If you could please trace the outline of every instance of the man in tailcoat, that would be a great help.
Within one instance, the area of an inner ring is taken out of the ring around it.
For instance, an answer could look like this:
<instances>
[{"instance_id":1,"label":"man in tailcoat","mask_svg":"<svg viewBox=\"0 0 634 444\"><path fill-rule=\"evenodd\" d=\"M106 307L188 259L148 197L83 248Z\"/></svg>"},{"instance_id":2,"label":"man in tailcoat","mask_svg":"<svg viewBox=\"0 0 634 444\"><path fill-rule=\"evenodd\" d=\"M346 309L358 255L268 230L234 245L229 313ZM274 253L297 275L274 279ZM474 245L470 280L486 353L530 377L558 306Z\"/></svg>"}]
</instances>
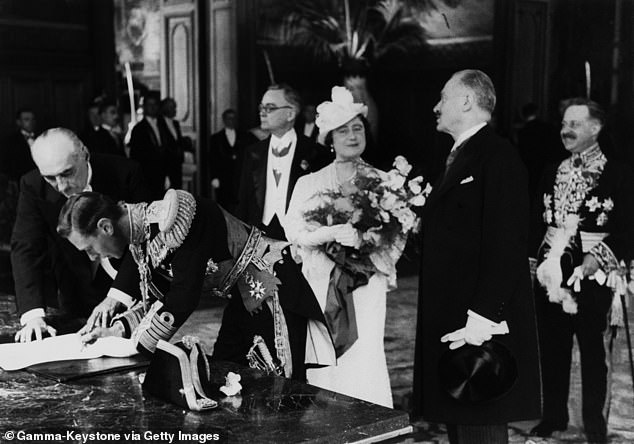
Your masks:
<instances>
[{"instance_id":1,"label":"man in tailcoat","mask_svg":"<svg viewBox=\"0 0 634 444\"><path fill-rule=\"evenodd\" d=\"M582 410L585 433L589 442L606 442L607 426L602 412L606 397L607 379L606 353L603 338L607 325L608 315L619 281L625 286L619 268L620 260L630 260L634 251L634 188L632 172L626 165L607 158L597 140L605 120L605 113L597 103L585 98L575 98L565 102L560 136L571 157L547 167L541 182L533 234L533 262L537 265L535 293L540 339L541 361L544 389L543 420L531 431L534 436L546 437L558 430L566 430L568 422L568 393L570 377L572 339L575 334L579 346L582 374ZM617 293L616 306L621 306Z\"/></svg>"},{"instance_id":2,"label":"man in tailcoat","mask_svg":"<svg viewBox=\"0 0 634 444\"><path fill-rule=\"evenodd\" d=\"M149 193L144 184L137 164L121 157L98 154L90 155L87 149L74 133L67 129L56 128L45 131L34 143L31 152L38 168L23 176L20 187L16 221L11 241L11 256L18 309L21 316L22 329L16 334L16 341L29 342L33 337L41 338L43 333L55 334L56 329L67 330L65 325L52 325L44 310L49 306L60 308L62 319L87 317L96 305L102 301L109 290L114 272L109 263L91 262L85 254L75 249L71 244L56 233L57 219L60 210L69 196L78 192L92 189L101 191L117 199L123 199L136 202L149 199Z\"/></svg>"},{"instance_id":3,"label":"man in tailcoat","mask_svg":"<svg viewBox=\"0 0 634 444\"><path fill-rule=\"evenodd\" d=\"M186 139L184 138L181 130L180 123L176 118L177 106L176 101L170 97L162 99L160 105L162 120L165 125L166 143L167 169L167 173L170 183L170 188L181 189L183 185L182 180L183 175L182 166L184 159L184 155Z\"/></svg>"},{"instance_id":4,"label":"man in tailcoat","mask_svg":"<svg viewBox=\"0 0 634 444\"><path fill-rule=\"evenodd\" d=\"M454 143L443 176L438 180L423 209L422 220L422 258L415 352L414 387L414 416L422 416L425 421L447 423L451 443L504 443L508 441L507 422L538 418L540 413L540 387L536 324L527 256L528 244L529 204L526 173L517 152L510 143L496 135L489 124L496 100L493 84L485 73L475 70L466 70L454 74L445 85L434 111L437 117L437 129L452 136ZM508 393L498 399L482 404L471 404L458 401L441 387L438 362L449 349L467 345L480 346L492 338L505 346L515 358L519 377Z\"/></svg>"},{"instance_id":5,"label":"man in tailcoat","mask_svg":"<svg viewBox=\"0 0 634 444\"><path fill-rule=\"evenodd\" d=\"M100 126L89 133L85 142L91 154L98 153L113 155L126 156L125 151L123 146L123 142L120 129L118 125L119 116L116 104L113 100L108 99L101 102L99 106Z\"/></svg>"},{"instance_id":6,"label":"man in tailcoat","mask_svg":"<svg viewBox=\"0 0 634 444\"><path fill-rule=\"evenodd\" d=\"M301 176L320 169L328 163L328 154L325 148L296 133L294 126L295 120L301 108L299 95L287 85L272 85L265 93L259 106L262 129L270 132L271 136L247 148L240 183L236 216L246 222L260 228L270 237L277 239L286 239L280 220L285 216L296 181Z\"/></svg>"},{"instance_id":7,"label":"man in tailcoat","mask_svg":"<svg viewBox=\"0 0 634 444\"><path fill-rule=\"evenodd\" d=\"M152 199L158 199L163 196L165 189L165 182L168 172L168 158L167 147L168 137L166 125L159 113L159 97L153 93L148 93L144 98L143 106L144 118L133 127L129 143L130 149L130 158L138 162L141 166L145 180L150 191Z\"/></svg>"},{"instance_id":8,"label":"man in tailcoat","mask_svg":"<svg viewBox=\"0 0 634 444\"><path fill-rule=\"evenodd\" d=\"M241 131L237 128L237 112L232 109L226 109L222 115L224 128L210 137L210 168L212 180L212 185L216 193L216 200L221 206L229 211L234 212L238 199L238 192L240 184L241 170L244 160L244 150L258 140L249 133Z\"/></svg>"}]
</instances>

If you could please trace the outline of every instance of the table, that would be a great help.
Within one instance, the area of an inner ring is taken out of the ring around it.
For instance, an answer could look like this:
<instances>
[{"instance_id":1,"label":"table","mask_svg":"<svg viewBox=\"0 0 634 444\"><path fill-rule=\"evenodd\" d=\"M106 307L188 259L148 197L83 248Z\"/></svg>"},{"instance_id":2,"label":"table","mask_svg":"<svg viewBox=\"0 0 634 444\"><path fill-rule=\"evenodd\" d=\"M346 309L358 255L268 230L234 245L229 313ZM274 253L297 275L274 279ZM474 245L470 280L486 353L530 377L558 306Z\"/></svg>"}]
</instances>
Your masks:
<instances>
[{"instance_id":1,"label":"table","mask_svg":"<svg viewBox=\"0 0 634 444\"><path fill-rule=\"evenodd\" d=\"M244 443L316 443L375 442L411 432L408 415L401 411L389 409L312 386L225 362L213 362L212 367L212 379L214 383L223 383L227 372L232 371L241 375L243 388L241 396L218 399L219 405L216 409L205 412L191 412L144 393L139 382L140 369L86 378L66 383L58 383L23 371L11 372L0 371L0 442L22 442L17 440L9 441L5 434L8 430L30 434L22 436L24 440L43 442L82 442L85 433L87 442L175 443L180 442L198 443L209 442Z\"/></svg>"}]
</instances>

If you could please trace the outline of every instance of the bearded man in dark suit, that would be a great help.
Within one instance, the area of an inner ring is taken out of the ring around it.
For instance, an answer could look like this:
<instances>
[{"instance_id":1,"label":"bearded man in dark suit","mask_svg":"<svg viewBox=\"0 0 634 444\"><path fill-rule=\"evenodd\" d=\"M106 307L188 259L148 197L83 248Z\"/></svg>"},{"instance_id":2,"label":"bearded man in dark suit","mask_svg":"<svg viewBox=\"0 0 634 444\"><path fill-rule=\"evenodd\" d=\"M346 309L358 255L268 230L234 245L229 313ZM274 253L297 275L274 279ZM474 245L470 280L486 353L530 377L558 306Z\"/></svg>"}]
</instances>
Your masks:
<instances>
[{"instance_id":1,"label":"bearded man in dark suit","mask_svg":"<svg viewBox=\"0 0 634 444\"><path fill-rule=\"evenodd\" d=\"M68 197L81 191L98 190L118 200L148 201L150 197L137 164L123 157L98 154L90 155L87 149L74 133L64 128L54 128L46 131L36 139L31 149L32 156L38 169L25 174L21 181L16 222L11 241L11 255L17 302L23 328L16 335L16 341L27 342L34 336L39 340L44 332L53 335L57 330L68 331L73 328L69 319L85 318L90 315L104 320L114 312L120 302L132 302L127 299L106 298L115 271L108 262L91 262L86 254L77 250L56 232L58 214ZM46 306L57 306L61 311L60 317L55 320L45 318Z\"/></svg>"},{"instance_id":2,"label":"bearded man in dark suit","mask_svg":"<svg viewBox=\"0 0 634 444\"><path fill-rule=\"evenodd\" d=\"M426 421L447 423L451 443L508 443L507 422L538 418L540 414L540 384L535 310L532 298L528 258L529 201L526 173L517 152L510 143L496 135L488 124L495 105L495 90L489 77L481 71L467 70L455 73L443 88L440 100L434 109L438 130L450 134L455 142L447 161L444 174L435 185L422 213L422 264L419 296L414 377L414 415L421 415ZM442 354L463 346L481 346L493 338L511 351L517 363L518 379L505 395L486 403L476 404L462 402L443 388L439 366Z\"/></svg>"},{"instance_id":3,"label":"bearded man in dark suit","mask_svg":"<svg viewBox=\"0 0 634 444\"><path fill-rule=\"evenodd\" d=\"M262 129L271 133L269 137L249 147L246 151L241 177L236 216L248 223L262 229L271 238L287 240L280 222L285 216L296 181L301 176L320 169L332 160L324 147L297 133L294 128L295 120L301 109L301 101L297 92L287 85L271 85L265 93L259 106L261 125Z\"/></svg>"}]
</instances>

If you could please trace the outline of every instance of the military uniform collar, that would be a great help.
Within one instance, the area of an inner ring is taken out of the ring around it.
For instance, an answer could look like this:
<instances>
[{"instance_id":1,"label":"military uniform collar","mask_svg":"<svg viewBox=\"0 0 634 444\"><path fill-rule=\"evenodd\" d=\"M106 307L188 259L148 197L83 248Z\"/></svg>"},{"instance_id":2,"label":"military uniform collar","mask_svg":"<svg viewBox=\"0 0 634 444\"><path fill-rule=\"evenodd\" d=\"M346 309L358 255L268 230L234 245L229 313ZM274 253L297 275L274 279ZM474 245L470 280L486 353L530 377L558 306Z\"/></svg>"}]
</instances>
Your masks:
<instances>
[{"instance_id":1,"label":"military uniform collar","mask_svg":"<svg viewBox=\"0 0 634 444\"><path fill-rule=\"evenodd\" d=\"M600 148L598 143L596 143L587 149L580 153L576 153L572 155L573 164L576 166L587 165L599 159L603 154Z\"/></svg>"}]
</instances>

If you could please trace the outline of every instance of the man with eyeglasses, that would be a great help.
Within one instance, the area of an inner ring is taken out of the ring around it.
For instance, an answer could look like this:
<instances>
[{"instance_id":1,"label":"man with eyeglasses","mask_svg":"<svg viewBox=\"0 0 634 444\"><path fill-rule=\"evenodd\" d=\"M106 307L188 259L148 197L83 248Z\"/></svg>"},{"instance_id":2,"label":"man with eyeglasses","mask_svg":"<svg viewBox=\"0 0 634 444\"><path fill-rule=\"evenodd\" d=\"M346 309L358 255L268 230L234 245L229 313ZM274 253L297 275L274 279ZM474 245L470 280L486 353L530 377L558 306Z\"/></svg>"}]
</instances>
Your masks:
<instances>
[{"instance_id":1,"label":"man with eyeglasses","mask_svg":"<svg viewBox=\"0 0 634 444\"><path fill-rule=\"evenodd\" d=\"M536 225L534 229L532 269L536 267L535 299L539 330L543 387L543 419L531 432L534 436L549 437L553 432L567 429L568 419L568 395L573 334L578 340L582 373L583 422L587 440L591 442L606 442L607 426L602 412L606 397L607 375L603 337L607 326L610 307L620 307L619 292L625 289L624 273L619 262L632 258L634 242L634 184L630 168L606 156L598 142L599 135L605 123L605 113L597 103L585 98L574 98L564 102L564 112L560 134L564 146L571 155L560 163L545 169L539 191Z\"/></svg>"},{"instance_id":2,"label":"man with eyeglasses","mask_svg":"<svg viewBox=\"0 0 634 444\"><path fill-rule=\"evenodd\" d=\"M37 168L24 175L21 180L16 221L11 241L11 256L17 303L22 327L15 336L15 341L24 342L42 338L44 334L66 333L79 329L89 316L101 323L106 323L117 308L124 308L122 302L110 297L105 298L116 272L108 262L91 262L86 254L77 250L56 232L58 214L68 197L83 191L99 191L117 200L137 202L150 200L150 194L143 180L138 164L123 157L95 153L91 155L76 135L68 129L54 128L46 131L36 139L31 148L31 154ZM45 311L47 307L57 308L53 316Z\"/></svg>"},{"instance_id":3,"label":"man with eyeglasses","mask_svg":"<svg viewBox=\"0 0 634 444\"><path fill-rule=\"evenodd\" d=\"M301 101L297 92L288 85L271 85L265 93L259 106L259 112L262 130L270 132L271 136L247 148L242 170L236 215L244 221L261 229L270 237L281 240L287 240L280 221L285 216L295 183L299 177L319 169L327 164L330 160L326 149L294 130L295 121L301 109Z\"/></svg>"}]
</instances>

